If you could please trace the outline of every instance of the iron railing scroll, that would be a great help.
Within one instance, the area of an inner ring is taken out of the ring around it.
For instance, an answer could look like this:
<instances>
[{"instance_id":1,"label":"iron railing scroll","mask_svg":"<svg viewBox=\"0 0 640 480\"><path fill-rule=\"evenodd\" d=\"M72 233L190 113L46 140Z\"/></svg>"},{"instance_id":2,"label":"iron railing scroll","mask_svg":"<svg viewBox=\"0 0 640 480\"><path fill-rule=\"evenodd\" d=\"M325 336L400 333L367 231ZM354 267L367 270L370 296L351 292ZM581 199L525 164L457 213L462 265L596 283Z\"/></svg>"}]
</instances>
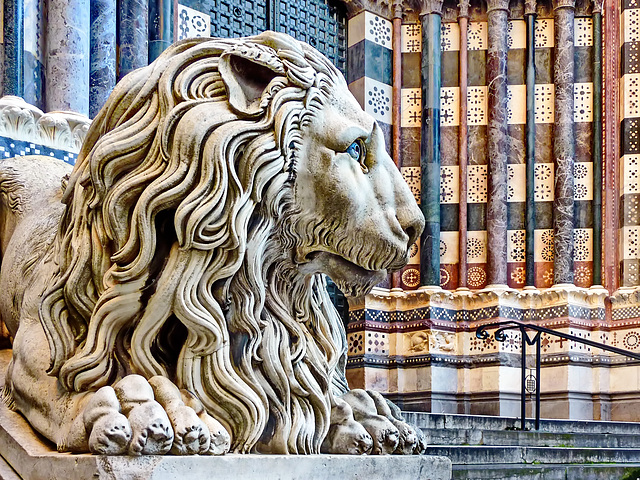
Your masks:
<instances>
[{"instance_id":1,"label":"iron railing scroll","mask_svg":"<svg viewBox=\"0 0 640 480\"><path fill-rule=\"evenodd\" d=\"M508 339L506 331L520 329L521 337L521 349L522 353L521 364L521 429L525 431L526 411L527 379L526 353L527 345L536 347L535 402L535 429L539 430L540 418L540 378L541 356L541 337L543 333L552 336L561 338L586 345L634 359L640 361L640 355L629 351L569 334L553 330L533 324L512 320L483 325L477 328L476 333L477 338L485 340L492 336L487 330L496 329L493 335L496 341L503 342Z\"/></svg>"}]
</instances>

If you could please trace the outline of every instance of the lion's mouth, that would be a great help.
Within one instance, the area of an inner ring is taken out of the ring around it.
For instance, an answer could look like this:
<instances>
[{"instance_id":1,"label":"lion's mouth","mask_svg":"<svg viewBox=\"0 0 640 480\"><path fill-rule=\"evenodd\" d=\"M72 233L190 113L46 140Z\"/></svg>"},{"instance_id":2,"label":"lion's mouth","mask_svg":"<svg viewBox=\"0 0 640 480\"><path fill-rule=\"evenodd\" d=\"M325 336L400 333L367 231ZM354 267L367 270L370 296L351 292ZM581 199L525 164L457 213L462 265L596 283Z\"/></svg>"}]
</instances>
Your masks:
<instances>
[{"instance_id":1,"label":"lion's mouth","mask_svg":"<svg viewBox=\"0 0 640 480\"><path fill-rule=\"evenodd\" d=\"M324 251L314 251L305 256L306 263L300 268L303 270L313 269L315 273L319 272L327 274L346 296L359 296L364 295L370 291L375 285L383 281L388 273L387 269L373 270L368 270L338 255Z\"/></svg>"}]
</instances>

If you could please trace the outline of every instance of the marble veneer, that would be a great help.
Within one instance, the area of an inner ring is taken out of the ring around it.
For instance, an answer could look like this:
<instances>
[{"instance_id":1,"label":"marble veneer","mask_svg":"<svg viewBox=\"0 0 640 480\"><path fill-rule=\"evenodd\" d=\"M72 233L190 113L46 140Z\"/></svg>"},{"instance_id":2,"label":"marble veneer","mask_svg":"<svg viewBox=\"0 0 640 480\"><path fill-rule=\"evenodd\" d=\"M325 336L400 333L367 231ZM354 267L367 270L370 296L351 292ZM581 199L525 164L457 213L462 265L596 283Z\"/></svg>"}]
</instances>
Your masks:
<instances>
[{"instance_id":1,"label":"marble veneer","mask_svg":"<svg viewBox=\"0 0 640 480\"><path fill-rule=\"evenodd\" d=\"M494 339L482 340L475 338L475 329L481 325L512 319L529 322L635 352L640 352L640 288L619 291L609 297L602 287L582 288L571 286L557 286L546 290L494 288L477 291L448 291L425 287L413 292L378 289L352 303L347 335L349 347L347 375L351 386L383 391L406 410L519 416L520 384L520 335L518 331L509 332L507 341L498 344ZM640 366L621 357L559 338L542 336L542 417L558 418L640 421ZM529 368L535 368L534 357L528 357ZM606 314L610 304L611 318Z\"/></svg>"}]
</instances>

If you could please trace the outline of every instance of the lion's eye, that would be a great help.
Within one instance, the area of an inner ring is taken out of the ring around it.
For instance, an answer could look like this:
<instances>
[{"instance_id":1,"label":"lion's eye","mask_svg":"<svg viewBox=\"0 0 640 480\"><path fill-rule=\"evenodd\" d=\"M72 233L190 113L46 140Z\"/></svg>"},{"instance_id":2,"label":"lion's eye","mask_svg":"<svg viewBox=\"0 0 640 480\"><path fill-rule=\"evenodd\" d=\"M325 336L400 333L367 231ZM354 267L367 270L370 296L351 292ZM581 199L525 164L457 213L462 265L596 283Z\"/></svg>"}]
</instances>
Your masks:
<instances>
[{"instance_id":1,"label":"lion's eye","mask_svg":"<svg viewBox=\"0 0 640 480\"><path fill-rule=\"evenodd\" d=\"M364 173L368 172L368 168L365 163L366 157L366 148L362 140L358 139L349 146L346 151L354 160L359 162Z\"/></svg>"}]
</instances>

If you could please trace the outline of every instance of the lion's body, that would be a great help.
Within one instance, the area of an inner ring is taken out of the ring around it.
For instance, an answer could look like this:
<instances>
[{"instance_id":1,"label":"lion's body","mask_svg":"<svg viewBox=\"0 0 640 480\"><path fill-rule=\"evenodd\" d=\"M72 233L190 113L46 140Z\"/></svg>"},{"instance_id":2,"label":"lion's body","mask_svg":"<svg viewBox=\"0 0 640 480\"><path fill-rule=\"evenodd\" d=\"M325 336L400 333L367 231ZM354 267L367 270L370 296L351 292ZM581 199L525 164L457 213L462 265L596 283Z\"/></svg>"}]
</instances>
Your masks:
<instances>
[{"instance_id":1,"label":"lion's body","mask_svg":"<svg viewBox=\"0 0 640 480\"><path fill-rule=\"evenodd\" d=\"M2 250L0 314L14 336L14 355L6 389L15 405L39 431L65 450L119 453L124 441L132 453L163 453L171 444L162 418L151 426L138 426L141 404L159 418L166 413L177 436L171 451L194 454L214 444L215 419L231 434L231 448L237 452L319 453L332 424L337 398L348 391L344 375L346 345L343 325L329 299L321 272L330 274L344 290L360 294L373 286L388 270L406 263L406 249L423 227L410 193L391 163L378 162L375 152L355 163L343 151L359 137L373 151L382 150L376 125L356 105L339 73L316 51L274 34L247 40L193 40L174 45L150 66L130 74L117 87L92 126L67 185L61 186L64 167L42 158L15 159L0 166L0 243ZM194 451L183 446L182 421L198 422L194 410L206 425ZM349 133L338 146L323 147L357 124L358 134ZM33 169L52 172L48 180L28 180ZM334 186L344 171L354 176L354 185ZM362 242L361 235L372 235L374 242ZM324 196L334 197L327 206L323 206ZM146 394L135 392L140 381Z\"/></svg>"}]
</instances>

